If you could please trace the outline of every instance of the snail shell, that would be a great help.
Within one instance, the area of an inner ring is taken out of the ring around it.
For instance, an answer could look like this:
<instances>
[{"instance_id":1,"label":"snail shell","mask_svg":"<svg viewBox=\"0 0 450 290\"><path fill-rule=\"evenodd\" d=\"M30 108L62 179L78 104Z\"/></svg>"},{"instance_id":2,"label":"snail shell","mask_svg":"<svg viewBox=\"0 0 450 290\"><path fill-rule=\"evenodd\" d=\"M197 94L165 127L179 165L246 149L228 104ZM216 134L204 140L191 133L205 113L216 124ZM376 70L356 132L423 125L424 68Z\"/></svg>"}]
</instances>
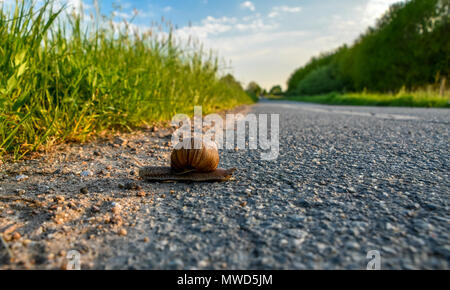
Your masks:
<instances>
[{"instance_id":1,"label":"snail shell","mask_svg":"<svg viewBox=\"0 0 450 290\"><path fill-rule=\"evenodd\" d=\"M177 172L182 172L190 170L194 170L198 172L210 172L214 171L218 167L219 161L219 156L217 147L214 142L210 142L206 143L199 139L193 138L189 138L177 144L171 154L171 169ZM199 142L196 144L201 144L201 146L197 146L201 149L194 149L195 142Z\"/></svg>"}]
</instances>

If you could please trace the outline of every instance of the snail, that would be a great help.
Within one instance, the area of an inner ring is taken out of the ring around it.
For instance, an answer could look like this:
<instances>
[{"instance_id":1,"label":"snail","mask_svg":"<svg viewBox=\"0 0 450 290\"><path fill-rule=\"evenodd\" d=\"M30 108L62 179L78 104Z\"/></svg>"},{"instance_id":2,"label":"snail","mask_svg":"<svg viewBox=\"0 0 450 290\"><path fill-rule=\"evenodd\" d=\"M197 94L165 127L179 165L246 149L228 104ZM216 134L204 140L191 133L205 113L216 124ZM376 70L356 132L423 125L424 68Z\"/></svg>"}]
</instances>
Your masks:
<instances>
[{"instance_id":1,"label":"snail","mask_svg":"<svg viewBox=\"0 0 450 290\"><path fill-rule=\"evenodd\" d=\"M174 149L171 154L171 167L174 171L181 172L189 170L201 172L210 172L215 171L219 163L219 156L217 147L215 143L211 142L206 143L199 139L192 138L184 142L179 142ZM199 149L195 149L197 145ZM183 148L187 147L191 149ZM196 143L198 141L198 146ZM189 146L182 146L187 145Z\"/></svg>"},{"instance_id":2,"label":"snail","mask_svg":"<svg viewBox=\"0 0 450 290\"><path fill-rule=\"evenodd\" d=\"M139 170L140 177L148 181L192 181L196 182L215 181L225 181L230 179L236 168L226 169L217 168L220 160L217 147L214 142L207 143L200 139L190 138L182 142L178 143L173 150L170 156L170 167L144 167ZM189 146L182 146L184 145L191 145Z\"/></svg>"}]
</instances>

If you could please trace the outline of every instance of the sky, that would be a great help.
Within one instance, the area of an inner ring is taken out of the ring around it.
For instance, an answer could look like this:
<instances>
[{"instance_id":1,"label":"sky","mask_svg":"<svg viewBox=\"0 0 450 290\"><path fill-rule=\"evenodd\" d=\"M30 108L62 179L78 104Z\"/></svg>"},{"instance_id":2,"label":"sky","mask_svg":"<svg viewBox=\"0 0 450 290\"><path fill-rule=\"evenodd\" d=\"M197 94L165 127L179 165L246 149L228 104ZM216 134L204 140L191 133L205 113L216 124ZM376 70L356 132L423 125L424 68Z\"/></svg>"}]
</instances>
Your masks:
<instances>
[{"instance_id":1,"label":"sky","mask_svg":"<svg viewBox=\"0 0 450 290\"><path fill-rule=\"evenodd\" d=\"M306 63L311 57L334 49L346 43L350 44L385 12L389 6L399 0L257 0L250 1L238 0L99 0L102 13L108 15L114 11L115 20L121 22L124 18L128 21L133 18L133 25L145 30L151 26L152 21L160 22L162 17L177 26L176 36L186 38L191 35L198 39L207 48L213 49L222 60L223 73L230 72L245 85L253 80L267 89L280 83L285 89L287 80L293 71ZM71 6L79 6L82 2L85 10L93 8L93 0L65 0Z\"/></svg>"}]
</instances>

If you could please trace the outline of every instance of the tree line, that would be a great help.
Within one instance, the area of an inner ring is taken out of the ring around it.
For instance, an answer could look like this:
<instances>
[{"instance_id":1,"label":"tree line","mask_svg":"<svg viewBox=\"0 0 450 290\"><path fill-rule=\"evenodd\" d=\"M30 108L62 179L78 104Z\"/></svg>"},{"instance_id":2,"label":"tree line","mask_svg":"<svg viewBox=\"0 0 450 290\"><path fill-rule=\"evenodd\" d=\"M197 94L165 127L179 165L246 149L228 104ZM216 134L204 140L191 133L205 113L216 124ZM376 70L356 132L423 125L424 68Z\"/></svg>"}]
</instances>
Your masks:
<instances>
[{"instance_id":1,"label":"tree line","mask_svg":"<svg viewBox=\"0 0 450 290\"><path fill-rule=\"evenodd\" d=\"M410 90L421 88L431 84L444 84L449 73L450 61L450 25L448 20L450 0L413 0L392 5L382 17L350 46L344 45L332 52L324 53L317 57L313 57L306 65L296 70L290 77L288 81L287 93L291 95L314 95L332 92L346 92L367 90L382 92L394 92L403 88Z\"/></svg>"}]
</instances>

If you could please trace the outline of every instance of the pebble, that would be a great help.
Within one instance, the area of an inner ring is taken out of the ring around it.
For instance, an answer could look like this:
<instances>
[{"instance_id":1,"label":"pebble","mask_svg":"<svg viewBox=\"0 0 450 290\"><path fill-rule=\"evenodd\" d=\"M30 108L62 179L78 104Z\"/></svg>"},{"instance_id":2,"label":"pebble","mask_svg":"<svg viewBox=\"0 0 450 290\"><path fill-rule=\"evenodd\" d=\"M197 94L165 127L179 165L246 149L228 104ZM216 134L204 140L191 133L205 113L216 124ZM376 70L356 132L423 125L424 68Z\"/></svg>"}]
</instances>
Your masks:
<instances>
[{"instance_id":1,"label":"pebble","mask_svg":"<svg viewBox=\"0 0 450 290\"><path fill-rule=\"evenodd\" d=\"M18 175L15 177L16 181L20 182L21 181L27 180L29 177L29 176L21 174L19 175Z\"/></svg>"},{"instance_id":2,"label":"pebble","mask_svg":"<svg viewBox=\"0 0 450 290\"><path fill-rule=\"evenodd\" d=\"M16 189L15 192L17 195L23 195L27 192L23 189Z\"/></svg>"},{"instance_id":3,"label":"pebble","mask_svg":"<svg viewBox=\"0 0 450 290\"><path fill-rule=\"evenodd\" d=\"M55 196L55 201L59 203L61 203L65 201L65 198L63 196L57 195L59 196Z\"/></svg>"},{"instance_id":4,"label":"pebble","mask_svg":"<svg viewBox=\"0 0 450 290\"><path fill-rule=\"evenodd\" d=\"M89 192L88 188L87 187L83 187L80 189L80 193L84 194L88 194Z\"/></svg>"},{"instance_id":5,"label":"pebble","mask_svg":"<svg viewBox=\"0 0 450 290\"><path fill-rule=\"evenodd\" d=\"M93 172L89 170L84 170L86 171L83 171L79 174L83 177L86 177L94 175L93 174Z\"/></svg>"},{"instance_id":6,"label":"pebble","mask_svg":"<svg viewBox=\"0 0 450 290\"><path fill-rule=\"evenodd\" d=\"M358 243L354 242L346 242L345 245L346 248L352 250L358 250L360 249L360 245Z\"/></svg>"},{"instance_id":7,"label":"pebble","mask_svg":"<svg viewBox=\"0 0 450 290\"><path fill-rule=\"evenodd\" d=\"M142 188L139 185L134 182L126 182L123 186L124 189L129 190L139 190Z\"/></svg>"},{"instance_id":8,"label":"pebble","mask_svg":"<svg viewBox=\"0 0 450 290\"><path fill-rule=\"evenodd\" d=\"M126 229L122 228L119 230L119 235L122 236L126 236L127 234L127 233Z\"/></svg>"},{"instance_id":9,"label":"pebble","mask_svg":"<svg viewBox=\"0 0 450 290\"><path fill-rule=\"evenodd\" d=\"M15 231L12 235L12 239L16 241L20 239L21 237L20 233L16 232Z\"/></svg>"}]
</instances>

